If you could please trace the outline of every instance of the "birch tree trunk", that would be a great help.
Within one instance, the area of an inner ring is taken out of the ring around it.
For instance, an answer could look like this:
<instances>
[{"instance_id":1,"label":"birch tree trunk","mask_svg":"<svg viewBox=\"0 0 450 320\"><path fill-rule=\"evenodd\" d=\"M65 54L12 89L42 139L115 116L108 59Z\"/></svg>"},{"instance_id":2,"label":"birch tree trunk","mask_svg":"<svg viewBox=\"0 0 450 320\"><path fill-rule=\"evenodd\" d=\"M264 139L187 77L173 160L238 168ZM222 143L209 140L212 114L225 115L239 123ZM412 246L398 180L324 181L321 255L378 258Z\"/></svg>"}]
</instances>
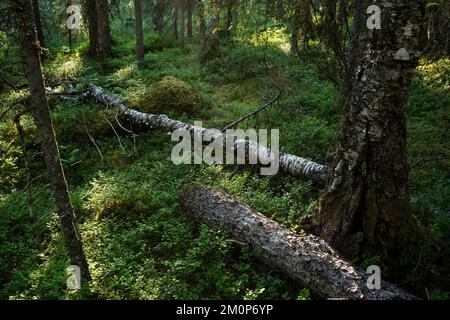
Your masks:
<instances>
[{"instance_id":1,"label":"birch tree trunk","mask_svg":"<svg viewBox=\"0 0 450 320\"><path fill-rule=\"evenodd\" d=\"M359 38L362 53L353 79L354 83L345 112L332 172L326 192L321 201L319 214L316 218L316 233L345 255L349 257L355 256L362 247L366 251L379 253L384 257L397 257L414 250L422 234L421 228L410 207L408 188L408 170L406 156L406 106L411 80L420 56L421 10L422 1L390 0L381 2L381 30L370 30L363 28ZM366 9L372 2L363 0Z\"/></svg>"},{"instance_id":2,"label":"birch tree trunk","mask_svg":"<svg viewBox=\"0 0 450 320\"><path fill-rule=\"evenodd\" d=\"M39 139L40 140L49 179L54 192L54 197L67 250L70 258L71 264L80 267L83 279L87 281L90 277L87 263L83 252L81 240L75 224L75 217L60 157L46 95L37 43L37 37L33 20L33 12L30 0L13 0L11 4L15 11L24 66L25 71L31 96L31 104L33 117L35 122Z\"/></svg>"},{"instance_id":3,"label":"birch tree trunk","mask_svg":"<svg viewBox=\"0 0 450 320\"><path fill-rule=\"evenodd\" d=\"M143 32L142 15L141 0L135 0L135 12L136 34L136 52L138 61L141 62L144 60L144 47Z\"/></svg>"}]
</instances>

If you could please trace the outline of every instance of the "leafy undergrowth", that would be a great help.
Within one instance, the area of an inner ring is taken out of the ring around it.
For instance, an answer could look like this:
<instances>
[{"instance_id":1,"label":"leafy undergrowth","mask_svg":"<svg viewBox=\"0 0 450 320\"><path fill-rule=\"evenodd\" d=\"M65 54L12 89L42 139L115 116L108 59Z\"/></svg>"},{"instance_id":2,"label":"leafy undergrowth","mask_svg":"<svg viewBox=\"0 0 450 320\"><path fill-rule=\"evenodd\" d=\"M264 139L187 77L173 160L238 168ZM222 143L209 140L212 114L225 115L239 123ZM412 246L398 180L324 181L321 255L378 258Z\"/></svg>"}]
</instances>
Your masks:
<instances>
[{"instance_id":1,"label":"leafy undergrowth","mask_svg":"<svg viewBox=\"0 0 450 320\"><path fill-rule=\"evenodd\" d=\"M69 299L87 298L110 299L310 299L309 291L254 258L250 251L231 242L229 234L194 223L178 205L178 193L184 183L192 182L221 188L268 216L297 231L300 217L316 209L321 191L309 183L285 176L259 177L257 169L237 167L205 166L175 166L170 159L172 144L168 135L159 132L137 131L135 138L116 121L115 112L91 103L80 105L50 100L64 165L93 279L89 289L75 295L67 291L65 269L68 264L49 187L46 183L31 118L23 117L33 176L33 217L29 215L25 176L19 142L10 118L0 124L2 161L0 165L0 299ZM239 126L243 128L280 128L282 150L324 163L331 162L335 135L339 127L338 90L321 77L314 66L288 56L280 49L270 46L264 50L249 44L225 48L221 58L202 65L198 61L198 49L191 45L184 51L174 48L162 50L153 38L148 40L147 46L156 48L148 53L142 66L136 66L131 43L121 43L121 57L111 59L102 64L85 59L81 51L71 55L52 57L47 64L48 75L54 82L76 77L80 90L90 83L101 85L112 94L118 94L126 101L139 101L163 79L179 79L182 87L194 94L199 113L181 112L180 119L191 122L202 119L205 126L220 128L247 113L277 94L274 82L282 80L287 88L283 98L271 108ZM445 77L434 78L426 77L430 69L424 69L414 84L408 115L412 202L422 221L428 225L434 240L441 245L441 256L450 256L444 244L450 242L450 224L448 94L442 86L434 86ZM431 298L445 298L450 287L442 265L429 262L425 253L417 263L417 268L405 276L408 287L424 297L426 286ZM25 93L2 92L0 110ZM362 264L371 264L377 257L368 257ZM445 61L439 63L439 70L445 69ZM56 61L64 61L63 67Z\"/></svg>"}]
</instances>

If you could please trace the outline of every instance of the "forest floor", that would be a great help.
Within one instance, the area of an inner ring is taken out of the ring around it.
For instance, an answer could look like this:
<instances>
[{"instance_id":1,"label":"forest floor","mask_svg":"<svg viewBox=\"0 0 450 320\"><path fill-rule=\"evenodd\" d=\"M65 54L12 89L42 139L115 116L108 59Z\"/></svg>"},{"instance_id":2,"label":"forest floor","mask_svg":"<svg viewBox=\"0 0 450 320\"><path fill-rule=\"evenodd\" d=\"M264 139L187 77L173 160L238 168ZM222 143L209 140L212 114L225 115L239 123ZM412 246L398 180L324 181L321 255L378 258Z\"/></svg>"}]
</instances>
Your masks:
<instances>
[{"instance_id":1,"label":"forest floor","mask_svg":"<svg viewBox=\"0 0 450 320\"><path fill-rule=\"evenodd\" d=\"M0 123L0 292L0 299L74 299L81 298L116 299L310 299L315 297L308 290L255 259L250 251L231 242L227 233L197 224L180 209L177 200L183 184L190 182L217 187L229 192L256 210L299 232L298 221L304 215L315 211L322 191L310 183L288 176L262 177L252 168L194 165L175 166L170 158L173 145L169 135L155 131L136 131L135 140L115 122L115 111L93 103L79 104L61 101L52 97L50 101L62 158L93 279L89 288L76 295L67 291L65 270L68 262L50 189L47 184L31 117L23 117L33 185L33 218L29 215L24 164L19 139L12 121L13 113ZM336 135L339 128L341 100L338 89L322 75L317 66L300 57L291 57L277 44L238 43L222 47L221 58L202 64L198 62L198 47L156 49L157 40L148 41L145 62L139 66L135 62L134 41L118 41L113 57L103 63L95 62L85 57L85 43L72 52L50 53L44 65L47 81L53 83L67 79L76 80L79 91L92 83L102 86L109 94L120 95L127 105L146 111L158 111L190 123L199 119L207 128L221 128L255 109L277 95L276 84L283 83L287 88L281 100L266 111L241 124L242 128L280 129L282 151L327 164L332 160ZM431 242L440 248L436 258L425 244L423 254L415 261L405 261L405 265L413 265L397 283L424 298L445 299L450 289L448 271L450 232L450 158L449 104L450 61L444 59L421 67L413 85L408 110L408 149L411 168L410 185L412 204L419 218L429 229ZM3 90L0 94L0 112L27 92ZM368 256L354 262L362 266L381 264L378 257ZM151 100L172 101L172 108L167 109ZM90 140L89 135L94 138L101 154ZM164 92L173 81L177 87ZM188 108L184 113L177 110L177 106Z\"/></svg>"}]
</instances>

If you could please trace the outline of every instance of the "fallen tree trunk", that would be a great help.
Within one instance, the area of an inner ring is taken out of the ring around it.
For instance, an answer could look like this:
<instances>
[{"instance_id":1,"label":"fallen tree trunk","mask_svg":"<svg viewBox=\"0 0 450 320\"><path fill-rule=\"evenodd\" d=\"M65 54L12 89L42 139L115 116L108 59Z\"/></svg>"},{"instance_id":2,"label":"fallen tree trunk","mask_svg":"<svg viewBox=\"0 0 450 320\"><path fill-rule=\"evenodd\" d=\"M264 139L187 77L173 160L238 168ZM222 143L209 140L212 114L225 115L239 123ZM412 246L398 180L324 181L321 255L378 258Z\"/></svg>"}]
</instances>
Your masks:
<instances>
[{"instance_id":1,"label":"fallen tree trunk","mask_svg":"<svg viewBox=\"0 0 450 320\"><path fill-rule=\"evenodd\" d=\"M122 103L119 97L108 96L101 87L91 85L86 92L82 95L82 99L91 98L104 105L118 108L119 112L136 124L142 125L168 132L173 132L179 129L184 129L190 131L192 135L195 132L217 139L230 139L231 137L217 131L198 127L175 120L173 120L164 115L156 115L143 113L129 108ZM306 179L311 180L321 185L325 184L330 172L330 168L306 159L288 154L280 153L276 155L278 156L281 170L288 174ZM235 147L244 146L249 154L255 154L260 163L267 163L267 160L274 156L274 152L251 141L237 140L234 143Z\"/></svg>"},{"instance_id":2,"label":"fallen tree trunk","mask_svg":"<svg viewBox=\"0 0 450 320\"><path fill-rule=\"evenodd\" d=\"M248 244L258 258L285 273L295 280L300 282L322 298L338 298L356 300L390 300L394 299L411 300L418 298L387 282L382 281L381 290L369 290L367 283L369 275L359 268L355 267L345 260L332 248L324 241L312 235L299 235L282 226L234 199L230 196L220 191L206 187L190 185L185 186L180 195L180 202L184 209L198 220L212 227L222 228L230 232L234 239Z\"/></svg>"}]
</instances>

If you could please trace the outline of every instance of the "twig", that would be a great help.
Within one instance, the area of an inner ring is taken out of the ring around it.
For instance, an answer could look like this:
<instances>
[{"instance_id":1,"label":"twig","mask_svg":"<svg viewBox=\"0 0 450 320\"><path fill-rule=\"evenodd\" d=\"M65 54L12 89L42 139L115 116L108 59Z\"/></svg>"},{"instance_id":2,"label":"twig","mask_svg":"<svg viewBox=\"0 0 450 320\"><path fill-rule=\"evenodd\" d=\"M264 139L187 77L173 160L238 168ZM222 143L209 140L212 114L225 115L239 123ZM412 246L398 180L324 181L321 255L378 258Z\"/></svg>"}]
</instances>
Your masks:
<instances>
[{"instance_id":1,"label":"twig","mask_svg":"<svg viewBox=\"0 0 450 320\"><path fill-rule=\"evenodd\" d=\"M121 148L121 149L125 151L125 149L121 142L121 139L119 135L115 129L112 123L108 120L106 116L105 115L105 119L108 123L112 129L118 139L119 144Z\"/></svg>"},{"instance_id":2,"label":"twig","mask_svg":"<svg viewBox=\"0 0 450 320\"><path fill-rule=\"evenodd\" d=\"M275 98L270 101L253 112L241 118L227 126L222 129L222 133L229 129L237 127L236 126L236 125L248 119L266 109L270 106L272 105L280 99L283 94L285 89L281 88L278 94Z\"/></svg>"},{"instance_id":3,"label":"twig","mask_svg":"<svg viewBox=\"0 0 450 320\"><path fill-rule=\"evenodd\" d=\"M127 132L131 134L133 139L133 147L135 153L137 151L136 146L136 135L133 131L129 130L124 127L123 127L118 118L119 112L120 111L117 107L117 112L115 116L115 119L120 128Z\"/></svg>"},{"instance_id":4,"label":"twig","mask_svg":"<svg viewBox=\"0 0 450 320\"><path fill-rule=\"evenodd\" d=\"M20 118L31 110L31 105L25 108L14 117L14 122L16 126L19 136L20 143L21 143L24 160L26 177L27 183L26 187L27 188L23 189L28 191L28 206L29 216L32 221L32 230L36 225L36 221L34 220L33 205L33 197L32 184L35 179L32 180L31 177L28 152L25 139L26 136L23 128L20 122ZM34 234L33 239L35 243L37 249L40 249L40 244L38 239Z\"/></svg>"},{"instance_id":5,"label":"twig","mask_svg":"<svg viewBox=\"0 0 450 320\"><path fill-rule=\"evenodd\" d=\"M93 143L97 150L101 158L102 162L104 161L104 158L100 148L99 147L95 141L95 140L90 133L86 125L86 123L84 117L83 118L83 122L85 130L88 135L91 142Z\"/></svg>"},{"instance_id":6,"label":"twig","mask_svg":"<svg viewBox=\"0 0 450 320\"><path fill-rule=\"evenodd\" d=\"M27 96L23 98L17 100L5 110L4 110L0 116L0 120L10 111L15 107L18 105L24 104L29 102L31 100L31 96Z\"/></svg>"}]
</instances>

